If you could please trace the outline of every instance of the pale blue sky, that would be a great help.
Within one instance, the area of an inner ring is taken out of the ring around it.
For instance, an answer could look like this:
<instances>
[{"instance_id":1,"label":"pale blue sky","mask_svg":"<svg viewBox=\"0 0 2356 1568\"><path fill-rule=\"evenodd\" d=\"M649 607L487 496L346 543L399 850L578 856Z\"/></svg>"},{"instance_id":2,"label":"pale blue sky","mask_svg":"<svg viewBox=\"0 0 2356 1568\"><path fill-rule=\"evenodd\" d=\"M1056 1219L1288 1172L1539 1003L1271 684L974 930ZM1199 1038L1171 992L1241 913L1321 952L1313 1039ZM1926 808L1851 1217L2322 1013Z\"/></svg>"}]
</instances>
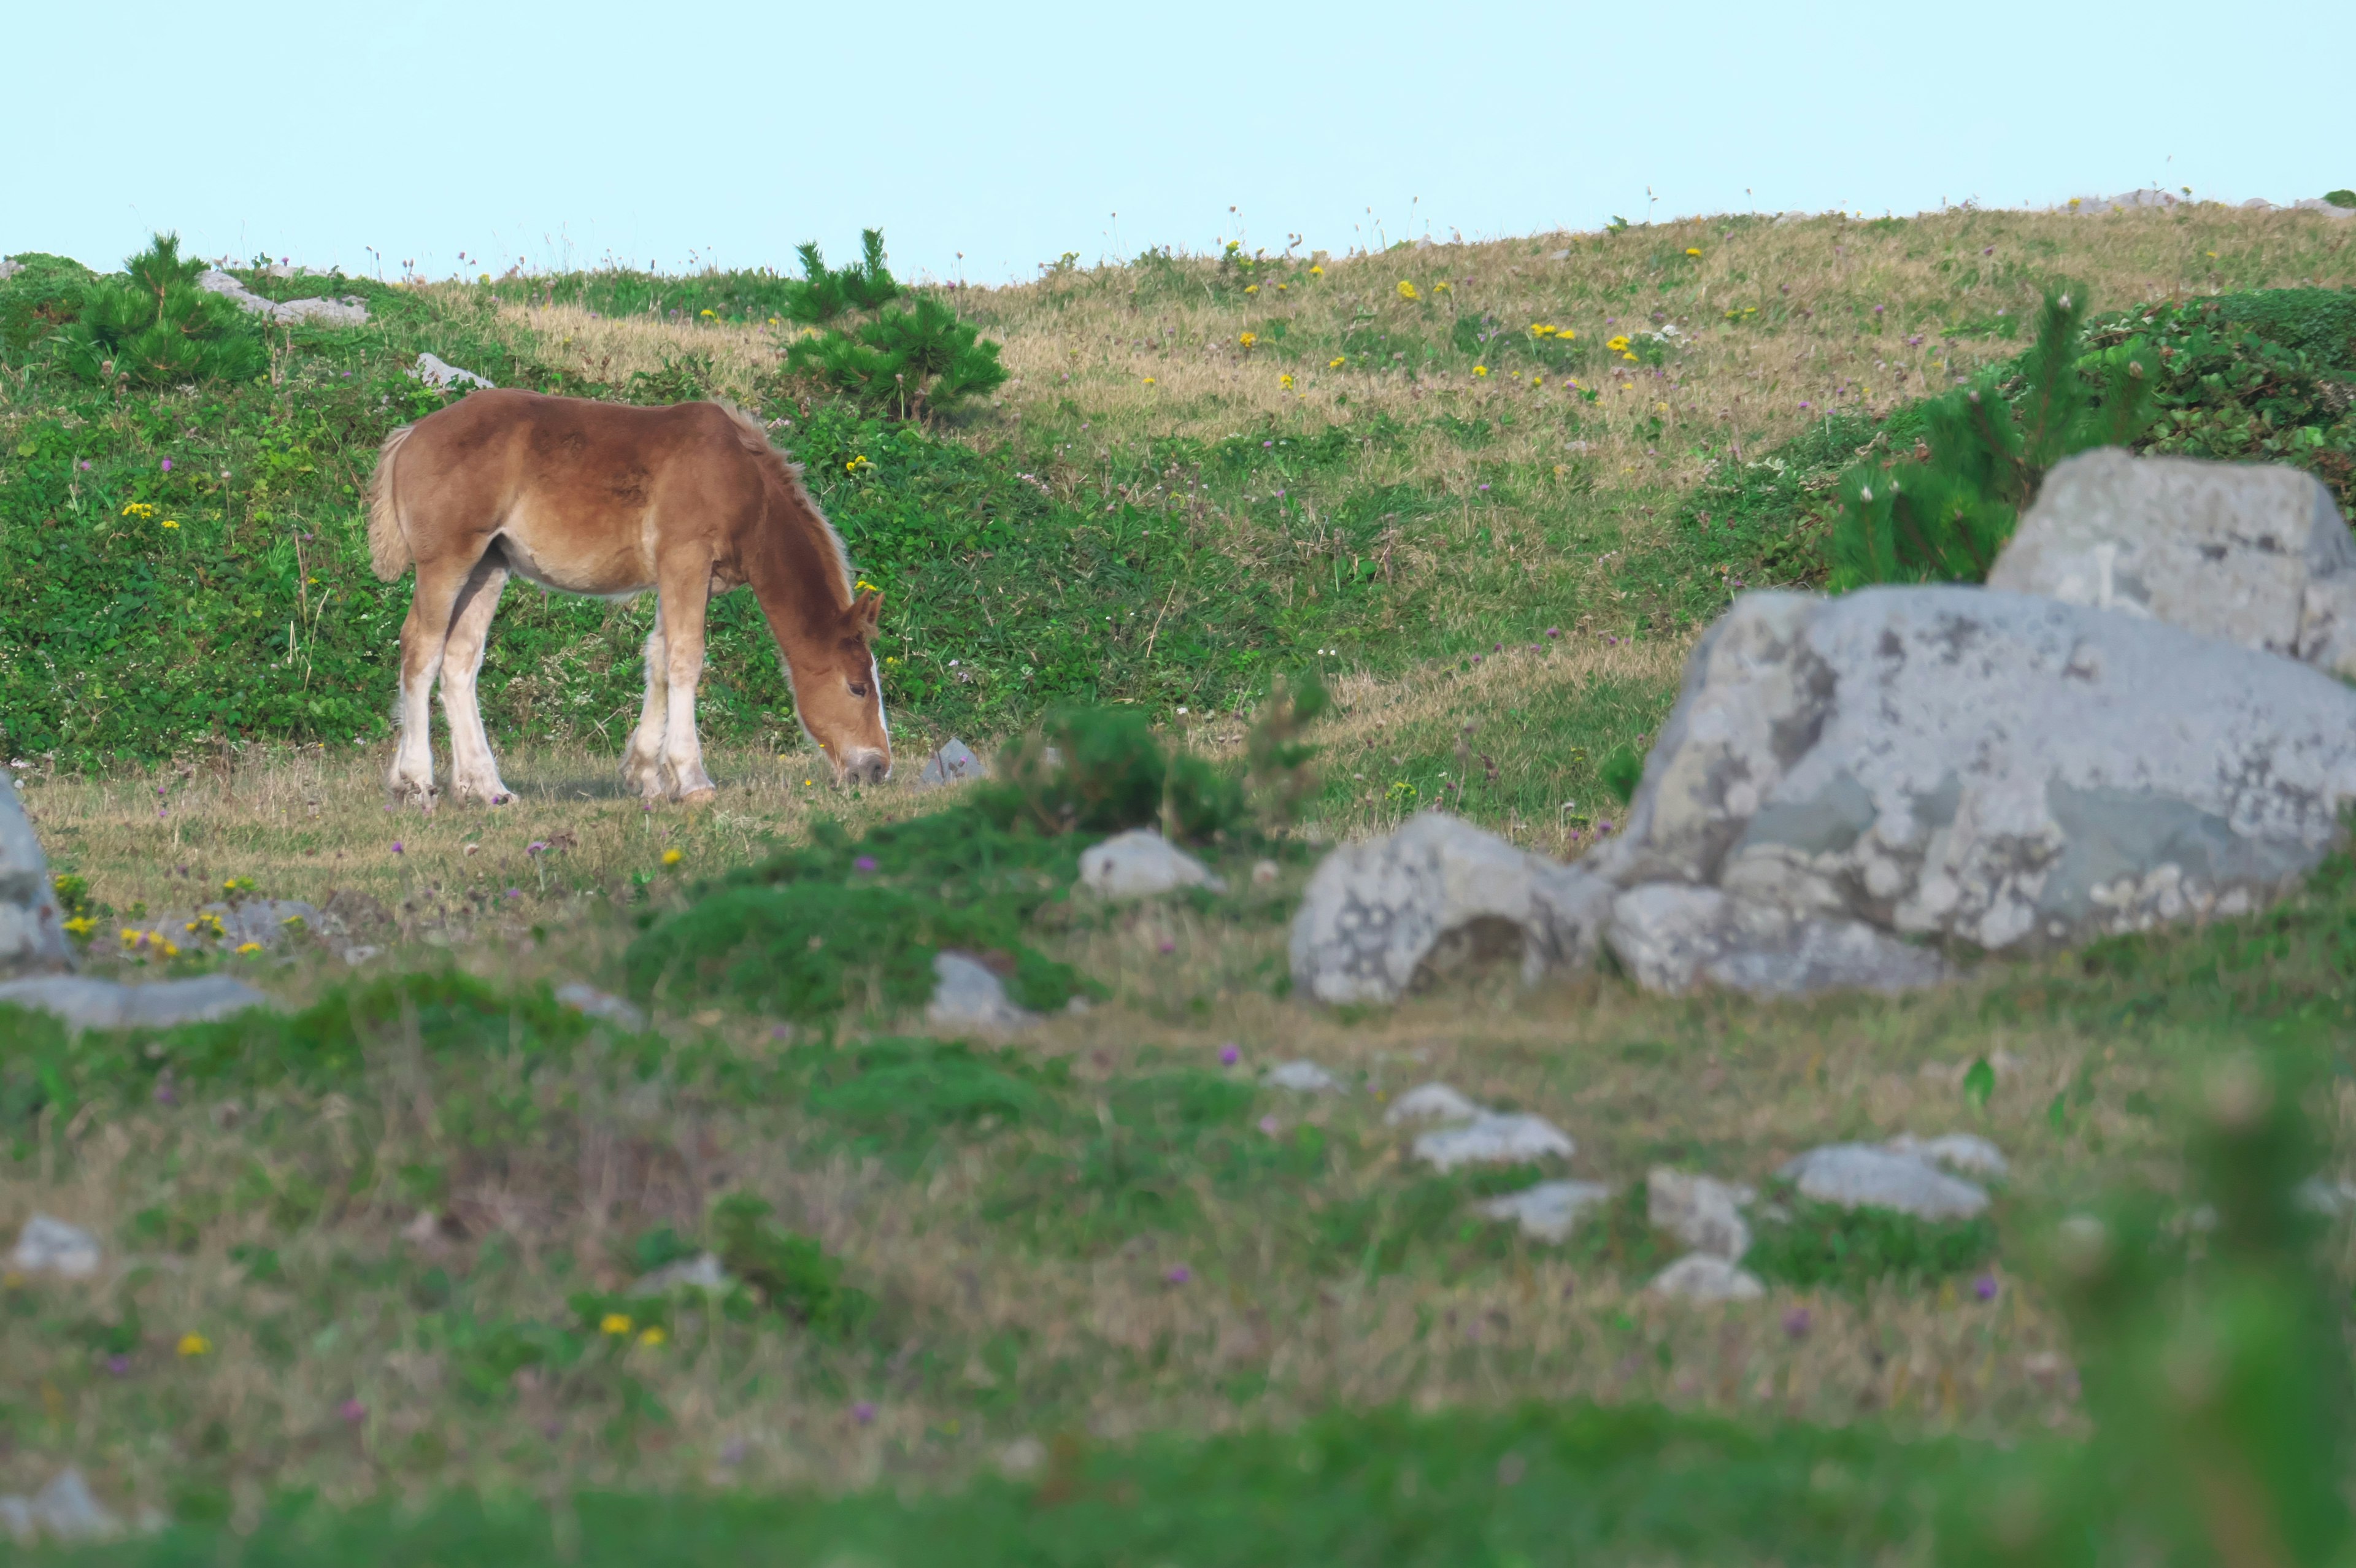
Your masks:
<instances>
[{"instance_id":1,"label":"pale blue sky","mask_svg":"<svg viewBox=\"0 0 2356 1568\"><path fill-rule=\"evenodd\" d=\"M2356 5L2293 2L2264 13L2170 1L1800 5L1521 4L1041 5L452 4L431 0L360 6L0 4L11 80L6 153L0 156L0 253L54 250L105 268L165 227L207 255L267 253L369 272L412 258L432 274L512 264L788 265L799 239L849 252L862 225L882 225L900 272L1002 282L1070 250L1087 259L1235 238L1279 251L1290 232L1337 252L1382 232L1483 237L1695 212L1834 207L1906 213L1950 200L2038 204L2158 183L2225 198L2291 199L2356 183L2356 151L2333 73L2356 53Z\"/></svg>"}]
</instances>

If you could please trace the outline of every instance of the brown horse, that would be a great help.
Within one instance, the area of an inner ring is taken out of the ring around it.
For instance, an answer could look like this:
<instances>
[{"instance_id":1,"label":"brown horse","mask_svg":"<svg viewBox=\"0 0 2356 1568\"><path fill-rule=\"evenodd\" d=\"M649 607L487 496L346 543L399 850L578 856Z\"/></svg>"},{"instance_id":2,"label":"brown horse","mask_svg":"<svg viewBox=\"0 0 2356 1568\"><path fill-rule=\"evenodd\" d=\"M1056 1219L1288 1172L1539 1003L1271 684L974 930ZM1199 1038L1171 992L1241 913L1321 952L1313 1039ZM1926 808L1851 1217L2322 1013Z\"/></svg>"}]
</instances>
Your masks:
<instances>
[{"instance_id":1,"label":"brown horse","mask_svg":"<svg viewBox=\"0 0 2356 1568\"><path fill-rule=\"evenodd\" d=\"M654 588L659 611L645 649L645 705L622 764L622 777L646 797L699 800L712 795L693 720L710 597L743 583L751 585L783 656L801 724L827 754L837 782L881 783L892 766L873 643L882 596L855 588L840 539L757 423L713 402L645 409L505 389L478 391L385 438L371 483L369 539L375 572L389 582L414 560L417 582L401 635L397 752L388 782L392 796L431 806L434 795L428 696L438 670L452 749L453 795L497 805L507 799L478 711L475 683L496 605L509 573L564 592L623 599Z\"/></svg>"}]
</instances>

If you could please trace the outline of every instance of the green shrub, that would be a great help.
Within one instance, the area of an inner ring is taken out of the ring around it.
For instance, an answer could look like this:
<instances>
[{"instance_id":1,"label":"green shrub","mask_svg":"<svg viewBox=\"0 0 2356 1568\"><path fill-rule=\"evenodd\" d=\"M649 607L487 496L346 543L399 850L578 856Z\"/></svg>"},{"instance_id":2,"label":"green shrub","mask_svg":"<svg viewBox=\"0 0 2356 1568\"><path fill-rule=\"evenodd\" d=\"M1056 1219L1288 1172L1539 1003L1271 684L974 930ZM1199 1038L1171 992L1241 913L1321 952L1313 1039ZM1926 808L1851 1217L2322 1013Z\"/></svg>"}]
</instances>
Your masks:
<instances>
[{"instance_id":1,"label":"green shrub","mask_svg":"<svg viewBox=\"0 0 2356 1568\"><path fill-rule=\"evenodd\" d=\"M2035 343L2007 372L1992 371L1922 407L1922 431L1911 459L1864 461L1843 476L1832 539L1832 586L1838 591L1879 582L1982 581L2053 463L2093 446L2130 444L2150 427L2156 405L2161 362L2141 336L2088 353L2081 347L2087 302L2080 289L2048 295L2040 315Z\"/></svg>"},{"instance_id":2,"label":"green shrub","mask_svg":"<svg viewBox=\"0 0 2356 1568\"><path fill-rule=\"evenodd\" d=\"M1871 1205L1850 1209L1803 1199L1781 1183L1769 1197L1789 1218L1763 1220L1741 1264L1760 1278L1804 1289L1828 1288L1858 1293L1880 1281L1910 1287L1966 1273L1993 1258L1998 1243L1995 1221L1985 1213L1967 1221L1933 1221Z\"/></svg>"},{"instance_id":3,"label":"green shrub","mask_svg":"<svg viewBox=\"0 0 2356 1568\"><path fill-rule=\"evenodd\" d=\"M782 312L787 319L808 325L825 326L846 313L876 312L900 295L902 289L886 267L882 231L877 229L862 230L862 260L846 268L830 268L824 261L818 241L807 241L796 248L804 268L804 279L786 283Z\"/></svg>"},{"instance_id":4,"label":"green shrub","mask_svg":"<svg viewBox=\"0 0 2356 1568\"><path fill-rule=\"evenodd\" d=\"M79 315L84 295L97 275L70 259L30 251L14 258L18 269L0 282L0 345L19 355L51 338Z\"/></svg>"},{"instance_id":5,"label":"green shrub","mask_svg":"<svg viewBox=\"0 0 2356 1568\"><path fill-rule=\"evenodd\" d=\"M1009 373L999 362L999 345L980 338L976 328L959 320L950 307L930 295L916 298L909 309L885 312L852 328L832 330L793 343L787 355L787 371L808 378L866 411L906 421L949 413L969 398L986 396L1004 382Z\"/></svg>"},{"instance_id":6,"label":"green shrub","mask_svg":"<svg viewBox=\"0 0 2356 1568\"><path fill-rule=\"evenodd\" d=\"M751 1195L733 1194L715 1201L711 1213L712 1247L730 1274L759 1292L766 1304L823 1338L838 1339L852 1336L873 1313L874 1303L865 1293L842 1283L842 1261L827 1256L819 1243L773 1222L771 1205Z\"/></svg>"},{"instance_id":7,"label":"green shrub","mask_svg":"<svg viewBox=\"0 0 2356 1568\"><path fill-rule=\"evenodd\" d=\"M163 386L209 379L251 380L268 368L268 357L252 316L227 299L197 287L196 279L205 270L201 259L180 257L177 235L158 234L148 250L126 259L124 276L104 278L86 286L74 317L53 338L61 359L87 381Z\"/></svg>"}]
</instances>

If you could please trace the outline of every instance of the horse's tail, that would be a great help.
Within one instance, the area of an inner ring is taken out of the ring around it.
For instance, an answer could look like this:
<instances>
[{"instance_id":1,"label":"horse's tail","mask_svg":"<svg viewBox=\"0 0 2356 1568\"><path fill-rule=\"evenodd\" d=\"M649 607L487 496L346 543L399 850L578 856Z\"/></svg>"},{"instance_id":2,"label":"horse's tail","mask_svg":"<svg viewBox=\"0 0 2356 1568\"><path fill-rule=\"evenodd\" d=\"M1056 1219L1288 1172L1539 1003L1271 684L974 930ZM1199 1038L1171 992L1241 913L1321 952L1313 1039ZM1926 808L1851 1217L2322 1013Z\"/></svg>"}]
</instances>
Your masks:
<instances>
[{"instance_id":1,"label":"horse's tail","mask_svg":"<svg viewBox=\"0 0 2356 1568\"><path fill-rule=\"evenodd\" d=\"M395 459L414 427L405 425L392 431L382 442L370 484L368 533L372 567L378 578L388 582L396 580L410 563L412 555L401 523L394 495Z\"/></svg>"}]
</instances>

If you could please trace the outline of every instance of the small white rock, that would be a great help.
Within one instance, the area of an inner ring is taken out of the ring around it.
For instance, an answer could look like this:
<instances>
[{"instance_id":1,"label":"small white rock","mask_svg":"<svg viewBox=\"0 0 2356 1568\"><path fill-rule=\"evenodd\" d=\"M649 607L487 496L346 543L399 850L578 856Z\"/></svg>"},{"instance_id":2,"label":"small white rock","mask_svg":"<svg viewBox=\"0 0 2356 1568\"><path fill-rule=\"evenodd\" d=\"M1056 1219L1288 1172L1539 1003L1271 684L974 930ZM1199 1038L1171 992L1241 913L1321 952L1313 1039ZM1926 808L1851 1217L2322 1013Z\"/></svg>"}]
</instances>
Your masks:
<instances>
[{"instance_id":1,"label":"small white rock","mask_svg":"<svg viewBox=\"0 0 2356 1568\"><path fill-rule=\"evenodd\" d=\"M1524 1233L1537 1240L1557 1245L1568 1240L1583 1211L1609 1200L1613 1189L1605 1184L1577 1180L1558 1180L1540 1183L1520 1191L1488 1200L1479 1206L1479 1212L1491 1219L1516 1221Z\"/></svg>"},{"instance_id":2,"label":"small white rock","mask_svg":"<svg viewBox=\"0 0 2356 1568\"><path fill-rule=\"evenodd\" d=\"M89 1231L37 1211L25 1224L10 1257L11 1267L27 1274L51 1273L67 1279L86 1278L97 1274L102 1260L102 1249L97 1238Z\"/></svg>"},{"instance_id":3,"label":"small white rock","mask_svg":"<svg viewBox=\"0 0 2356 1568\"><path fill-rule=\"evenodd\" d=\"M1454 1122L1469 1121L1483 1114L1484 1109L1446 1083L1429 1082L1400 1095L1387 1110L1384 1119L1387 1125L1396 1125L1422 1121Z\"/></svg>"},{"instance_id":4,"label":"small white rock","mask_svg":"<svg viewBox=\"0 0 2356 1568\"><path fill-rule=\"evenodd\" d=\"M590 1018L605 1020L634 1032L642 1032L648 1028L648 1019L642 1010L626 1000L602 991L584 983L575 981L559 985L552 993L560 1005Z\"/></svg>"},{"instance_id":5,"label":"small white rock","mask_svg":"<svg viewBox=\"0 0 2356 1568\"><path fill-rule=\"evenodd\" d=\"M1885 1146L1892 1151L1915 1157L1960 1175L2002 1180L2008 1172L2008 1160L1991 1141L1972 1134L1952 1133L1927 1139L1919 1139L1907 1133L1890 1139Z\"/></svg>"},{"instance_id":6,"label":"small white rock","mask_svg":"<svg viewBox=\"0 0 2356 1568\"><path fill-rule=\"evenodd\" d=\"M1340 1082L1330 1071L1305 1058L1277 1064L1264 1074L1263 1083L1269 1086L1312 1093L1336 1092L1341 1088Z\"/></svg>"},{"instance_id":7,"label":"small white rock","mask_svg":"<svg viewBox=\"0 0 2356 1568\"><path fill-rule=\"evenodd\" d=\"M1987 1194L1976 1185L1944 1173L1920 1158L1873 1145L1846 1144L1818 1147L1787 1163L1778 1174L1795 1182L1801 1196L1850 1209L1866 1206L1885 1208L1934 1221L1970 1218L1988 1208Z\"/></svg>"},{"instance_id":8,"label":"small white rock","mask_svg":"<svg viewBox=\"0 0 2356 1568\"><path fill-rule=\"evenodd\" d=\"M1751 1231L1740 1210L1756 1196L1753 1192L1703 1176L1656 1167L1647 1176L1647 1218L1649 1225L1665 1231L1697 1252L1739 1263L1751 1245Z\"/></svg>"},{"instance_id":9,"label":"small white rock","mask_svg":"<svg viewBox=\"0 0 2356 1568\"><path fill-rule=\"evenodd\" d=\"M1088 848L1079 859L1079 883L1101 899L1121 901L1152 897L1195 886L1222 891L1225 883L1192 856L1172 845L1158 833L1140 827L1116 835Z\"/></svg>"},{"instance_id":10,"label":"small white rock","mask_svg":"<svg viewBox=\"0 0 2356 1568\"><path fill-rule=\"evenodd\" d=\"M1413 1154L1443 1173L1462 1165L1522 1163L1550 1157L1568 1158L1575 1153L1576 1145L1569 1136L1543 1117L1526 1114L1504 1115L1483 1113L1468 1123L1448 1126L1419 1136L1412 1147Z\"/></svg>"},{"instance_id":11,"label":"small white rock","mask_svg":"<svg viewBox=\"0 0 2356 1568\"><path fill-rule=\"evenodd\" d=\"M680 1259L648 1273L631 1287L629 1294L634 1296L663 1296L675 1287L686 1286L716 1294L725 1294L738 1283L727 1272L717 1255L706 1251L691 1258Z\"/></svg>"},{"instance_id":12,"label":"small white rock","mask_svg":"<svg viewBox=\"0 0 2356 1568\"><path fill-rule=\"evenodd\" d=\"M998 976L976 958L957 951L942 951L935 955L936 991L926 1008L926 1020L939 1027L1001 1031L1020 1029L1036 1020L1036 1016L1016 1005L1007 995Z\"/></svg>"},{"instance_id":13,"label":"small white rock","mask_svg":"<svg viewBox=\"0 0 2356 1568\"><path fill-rule=\"evenodd\" d=\"M1697 1252L1676 1261L1656 1276L1646 1288L1654 1294L1697 1302L1716 1302L1755 1299L1764 1295L1762 1282L1723 1257Z\"/></svg>"},{"instance_id":14,"label":"small white rock","mask_svg":"<svg viewBox=\"0 0 2356 1568\"><path fill-rule=\"evenodd\" d=\"M30 1546L44 1533L54 1542L88 1541L120 1534L121 1523L97 1504L78 1469L68 1467L28 1499L21 1496L0 1497L0 1522L19 1545Z\"/></svg>"},{"instance_id":15,"label":"small white rock","mask_svg":"<svg viewBox=\"0 0 2356 1568\"><path fill-rule=\"evenodd\" d=\"M997 1464L1001 1475L1012 1480L1021 1480L1035 1475L1044 1467L1049 1456L1045 1445L1037 1437L1026 1435L1009 1442L1000 1452Z\"/></svg>"}]
</instances>

